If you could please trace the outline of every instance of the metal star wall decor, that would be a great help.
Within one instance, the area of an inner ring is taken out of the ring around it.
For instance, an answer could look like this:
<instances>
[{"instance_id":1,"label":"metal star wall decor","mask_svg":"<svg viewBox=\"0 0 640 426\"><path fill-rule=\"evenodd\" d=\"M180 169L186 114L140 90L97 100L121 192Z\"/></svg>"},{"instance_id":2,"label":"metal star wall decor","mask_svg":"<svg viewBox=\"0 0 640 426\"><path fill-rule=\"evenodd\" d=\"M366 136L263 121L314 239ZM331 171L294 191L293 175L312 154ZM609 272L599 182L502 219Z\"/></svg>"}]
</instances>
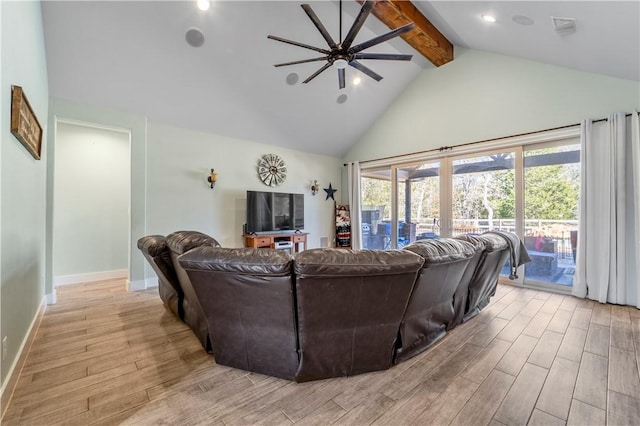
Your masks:
<instances>
[{"instance_id":1,"label":"metal star wall decor","mask_svg":"<svg viewBox=\"0 0 640 426\"><path fill-rule=\"evenodd\" d=\"M335 202L334 193L338 191L337 189L333 189L332 186L331 182L328 188L323 188L323 190L327 193L325 201L326 200L328 200L330 198L334 200Z\"/></svg>"}]
</instances>

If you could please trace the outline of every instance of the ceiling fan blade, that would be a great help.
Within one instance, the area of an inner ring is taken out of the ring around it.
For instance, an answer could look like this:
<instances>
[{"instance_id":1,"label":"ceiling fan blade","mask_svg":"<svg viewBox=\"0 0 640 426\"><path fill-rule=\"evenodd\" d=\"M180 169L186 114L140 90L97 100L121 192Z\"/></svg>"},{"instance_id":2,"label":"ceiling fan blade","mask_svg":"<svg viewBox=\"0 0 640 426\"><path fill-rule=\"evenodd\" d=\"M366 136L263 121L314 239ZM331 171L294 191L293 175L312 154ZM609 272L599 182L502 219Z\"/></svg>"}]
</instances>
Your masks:
<instances>
[{"instance_id":1,"label":"ceiling fan blade","mask_svg":"<svg viewBox=\"0 0 640 426\"><path fill-rule=\"evenodd\" d=\"M268 35L267 38L271 39L296 46L312 50L328 55L330 54L330 51L305 44L290 40L279 37L278 36Z\"/></svg>"},{"instance_id":2,"label":"ceiling fan blade","mask_svg":"<svg viewBox=\"0 0 640 426\"><path fill-rule=\"evenodd\" d=\"M318 61L323 60L327 60L327 56L323 56L323 57L314 58L295 61L277 64L274 65L274 67L288 66L291 65L306 63Z\"/></svg>"},{"instance_id":3,"label":"ceiling fan blade","mask_svg":"<svg viewBox=\"0 0 640 426\"><path fill-rule=\"evenodd\" d=\"M349 48L363 25L376 2L372 0L367 0L363 5L359 13L342 43L342 46L345 50Z\"/></svg>"},{"instance_id":4,"label":"ceiling fan blade","mask_svg":"<svg viewBox=\"0 0 640 426\"><path fill-rule=\"evenodd\" d=\"M373 71L364 65L357 61L356 60L352 60L349 64L351 66L355 68L377 81L379 81L383 79L383 77Z\"/></svg>"},{"instance_id":5,"label":"ceiling fan blade","mask_svg":"<svg viewBox=\"0 0 640 426\"><path fill-rule=\"evenodd\" d=\"M310 5L306 4L302 4L301 6L311 20L319 31L328 44L332 49L337 48L337 45L328 32L311 7Z\"/></svg>"},{"instance_id":6,"label":"ceiling fan blade","mask_svg":"<svg viewBox=\"0 0 640 426\"><path fill-rule=\"evenodd\" d=\"M314 73L305 80L304 79L303 83L308 83L317 76L331 66L331 63L328 63L326 64Z\"/></svg>"},{"instance_id":7,"label":"ceiling fan blade","mask_svg":"<svg viewBox=\"0 0 640 426\"><path fill-rule=\"evenodd\" d=\"M415 27L415 23L410 23L395 29L385 34L376 37L353 47L349 49L349 53L357 53L368 48L373 46L379 44L403 34L410 31Z\"/></svg>"},{"instance_id":8,"label":"ceiling fan blade","mask_svg":"<svg viewBox=\"0 0 640 426\"><path fill-rule=\"evenodd\" d=\"M407 61L411 60L413 55L397 54L392 54L370 53L357 53L353 55L353 59L362 59L369 60L367 59L384 60L398 60Z\"/></svg>"},{"instance_id":9,"label":"ceiling fan blade","mask_svg":"<svg viewBox=\"0 0 640 426\"><path fill-rule=\"evenodd\" d=\"M343 68L339 69L338 68L339 85L339 89L341 89L345 88L345 69Z\"/></svg>"}]
</instances>

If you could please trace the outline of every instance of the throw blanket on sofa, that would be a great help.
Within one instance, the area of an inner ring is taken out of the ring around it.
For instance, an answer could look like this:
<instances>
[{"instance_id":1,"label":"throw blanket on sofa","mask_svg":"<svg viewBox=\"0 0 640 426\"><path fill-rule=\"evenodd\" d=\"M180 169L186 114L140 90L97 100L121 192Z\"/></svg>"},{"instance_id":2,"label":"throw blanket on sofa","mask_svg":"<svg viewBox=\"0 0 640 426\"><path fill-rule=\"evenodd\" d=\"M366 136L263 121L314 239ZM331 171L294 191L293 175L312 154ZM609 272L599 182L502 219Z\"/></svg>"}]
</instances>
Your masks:
<instances>
[{"instance_id":1,"label":"throw blanket on sofa","mask_svg":"<svg viewBox=\"0 0 640 426\"><path fill-rule=\"evenodd\" d=\"M505 240L509 246L510 254L511 273L509 277L511 280L518 279L517 268L521 265L531 262L531 259L525 246L523 241L516 235L510 232L496 231L488 231L487 233L496 234Z\"/></svg>"}]
</instances>

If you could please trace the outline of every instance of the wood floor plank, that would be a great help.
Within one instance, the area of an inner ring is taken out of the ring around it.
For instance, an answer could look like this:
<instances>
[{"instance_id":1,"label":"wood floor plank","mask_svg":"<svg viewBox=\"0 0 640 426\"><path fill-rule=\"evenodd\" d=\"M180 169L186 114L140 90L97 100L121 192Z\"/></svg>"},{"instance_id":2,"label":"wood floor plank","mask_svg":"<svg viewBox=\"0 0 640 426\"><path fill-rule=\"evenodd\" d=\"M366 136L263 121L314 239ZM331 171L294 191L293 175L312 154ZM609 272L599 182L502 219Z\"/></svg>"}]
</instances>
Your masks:
<instances>
[{"instance_id":1,"label":"wood floor plank","mask_svg":"<svg viewBox=\"0 0 640 426\"><path fill-rule=\"evenodd\" d=\"M492 321L488 323L486 327L472 337L468 342L477 345L482 346L486 346L505 328L510 321L502 318L496 317Z\"/></svg>"},{"instance_id":2,"label":"wood floor plank","mask_svg":"<svg viewBox=\"0 0 640 426\"><path fill-rule=\"evenodd\" d=\"M610 345L614 347L629 351L634 351L634 341L631 322L623 322L616 320L612 319L611 324L611 334Z\"/></svg>"},{"instance_id":3,"label":"wood floor plank","mask_svg":"<svg viewBox=\"0 0 640 426\"><path fill-rule=\"evenodd\" d=\"M528 359L529 362L547 369L551 368L551 366L554 360L563 338L562 334L546 330L539 340Z\"/></svg>"},{"instance_id":4,"label":"wood floor plank","mask_svg":"<svg viewBox=\"0 0 640 426\"><path fill-rule=\"evenodd\" d=\"M459 376L454 380L451 383L438 398L433 401L420 416L416 418L414 424L419 425L445 425L450 423L458 414L479 387L480 385L476 383ZM392 422L388 423L376 422L375 425L389 424L393 424Z\"/></svg>"},{"instance_id":5,"label":"wood floor plank","mask_svg":"<svg viewBox=\"0 0 640 426\"><path fill-rule=\"evenodd\" d=\"M481 351L465 370L462 374L462 376L479 384L483 382L511 346L511 343L500 339L494 339L488 346Z\"/></svg>"},{"instance_id":6,"label":"wood floor plank","mask_svg":"<svg viewBox=\"0 0 640 426\"><path fill-rule=\"evenodd\" d=\"M588 404L601 409L606 410L608 367L608 358L585 352L582 358L574 392L574 398Z\"/></svg>"},{"instance_id":7,"label":"wood floor plank","mask_svg":"<svg viewBox=\"0 0 640 426\"><path fill-rule=\"evenodd\" d=\"M604 357L608 357L610 340L610 326L605 326L591 322L587 335L584 351L592 353Z\"/></svg>"},{"instance_id":8,"label":"wood floor plank","mask_svg":"<svg viewBox=\"0 0 640 426\"><path fill-rule=\"evenodd\" d=\"M630 323L630 314L627 306L617 305L611 305L611 322L617 321L619 322Z\"/></svg>"},{"instance_id":9,"label":"wood floor plank","mask_svg":"<svg viewBox=\"0 0 640 426\"><path fill-rule=\"evenodd\" d=\"M564 420L567 419L579 368L578 363L561 358L556 358L550 370L536 405L537 408L547 413Z\"/></svg>"},{"instance_id":10,"label":"wood floor plank","mask_svg":"<svg viewBox=\"0 0 640 426\"><path fill-rule=\"evenodd\" d=\"M511 375L513 376L517 376L538 342L538 339L529 336L521 335L512 345L497 365L496 369Z\"/></svg>"},{"instance_id":11,"label":"wood floor plank","mask_svg":"<svg viewBox=\"0 0 640 426\"><path fill-rule=\"evenodd\" d=\"M543 306L545 301L543 300L537 299L534 295L534 298L530 301L527 304L519 313L519 315L529 316L530 317L534 317L542 307Z\"/></svg>"},{"instance_id":12,"label":"wood floor plank","mask_svg":"<svg viewBox=\"0 0 640 426\"><path fill-rule=\"evenodd\" d=\"M522 369L493 418L506 425L522 425L526 424L533 410L548 373L547 369L531 364L527 363Z\"/></svg>"},{"instance_id":13,"label":"wood floor plank","mask_svg":"<svg viewBox=\"0 0 640 426\"><path fill-rule=\"evenodd\" d=\"M638 372L638 366L636 361L635 352L627 351L614 347L610 347L609 358L609 389L616 392L633 397L640 395L640 376Z\"/></svg>"},{"instance_id":14,"label":"wood floor plank","mask_svg":"<svg viewBox=\"0 0 640 426\"><path fill-rule=\"evenodd\" d=\"M606 415L605 410L594 407L578 400L574 399L571 406L567 422L567 426L582 426L586 425L595 426L605 426L606 422Z\"/></svg>"},{"instance_id":15,"label":"wood floor plank","mask_svg":"<svg viewBox=\"0 0 640 426\"><path fill-rule=\"evenodd\" d=\"M587 332L587 330L572 327L568 327L556 356L571 360L579 363L583 353Z\"/></svg>"},{"instance_id":16,"label":"wood floor plank","mask_svg":"<svg viewBox=\"0 0 640 426\"><path fill-rule=\"evenodd\" d=\"M552 318L552 319L547 327L547 330L554 331L560 333L564 333L569 325L573 312L566 310L558 309Z\"/></svg>"},{"instance_id":17,"label":"wood floor plank","mask_svg":"<svg viewBox=\"0 0 640 426\"><path fill-rule=\"evenodd\" d=\"M591 321L593 323L605 326L610 326L611 320L611 305L597 303L599 304L594 305Z\"/></svg>"},{"instance_id":18,"label":"wood floor plank","mask_svg":"<svg viewBox=\"0 0 640 426\"><path fill-rule=\"evenodd\" d=\"M511 320L523 310L528 304L523 301L518 300L513 302L506 308L497 315L497 317L507 320Z\"/></svg>"},{"instance_id":19,"label":"wood floor plank","mask_svg":"<svg viewBox=\"0 0 640 426\"><path fill-rule=\"evenodd\" d=\"M451 425L468 425L472 418L475 425L485 425L489 423L500 404L514 382L515 377L499 371L494 370L480 386L451 423Z\"/></svg>"},{"instance_id":20,"label":"wood floor plank","mask_svg":"<svg viewBox=\"0 0 640 426\"><path fill-rule=\"evenodd\" d=\"M533 318L526 328L523 330L523 334L533 337L537 338L541 338L553 316L553 314L545 312L538 312Z\"/></svg>"},{"instance_id":21,"label":"wood floor plank","mask_svg":"<svg viewBox=\"0 0 640 426\"><path fill-rule=\"evenodd\" d=\"M577 298L573 296L566 295L563 299L559 306L559 309L568 311L572 312L576 309L578 302L578 298Z\"/></svg>"},{"instance_id":22,"label":"wood floor plank","mask_svg":"<svg viewBox=\"0 0 640 426\"><path fill-rule=\"evenodd\" d=\"M632 397L609 390L608 394L607 425L637 425L640 418L640 400Z\"/></svg>"},{"instance_id":23,"label":"wood floor plank","mask_svg":"<svg viewBox=\"0 0 640 426\"><path fill-rule=\"evenodd\" d=\"M527 424L529 426L563 426L567 423L563 420L537 409L534 409L532 415Z\"/></svg>"},{"instance_id":24,"label":"wood floor plank","mask_svg":"<svg viewBox=\"0 0 640 426\"><path fill-rule=\"evenodd\" d=\"M496 337L496 338L510 342L514 342L520 335L530 322L532 320L532 316L528 316L520 314L518 314L510 321L508 325L504 327L500 333Z\"/></svg>"},{"instance_id":25,"label":"wood floor plank","mask_svg":"<svg viewBox=\"0 0 640 426\"><path fill-rule=\"evenodd\" d=\"M569 327L579 328L584 330L588 330L591 318L592 313L592 309L589 309L581 307L576 307L570 322Z\"/></svg>"}]
</instances>

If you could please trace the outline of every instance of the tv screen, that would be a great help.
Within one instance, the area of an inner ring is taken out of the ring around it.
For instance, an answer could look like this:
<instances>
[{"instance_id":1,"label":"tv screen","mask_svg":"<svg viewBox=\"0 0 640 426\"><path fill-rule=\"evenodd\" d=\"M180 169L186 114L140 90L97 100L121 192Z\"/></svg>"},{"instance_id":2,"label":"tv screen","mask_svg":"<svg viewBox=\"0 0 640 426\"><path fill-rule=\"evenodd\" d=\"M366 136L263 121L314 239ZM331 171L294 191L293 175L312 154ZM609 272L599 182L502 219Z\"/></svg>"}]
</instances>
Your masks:
<instances>
[{"instance_id":1,"label":"tv screen","mask_svg":"<svg viewBox=\"0 0 640 426\"><path fill-rule=\"evenodd\" d=\"M260 233L301 230L304 228L304 194L298 194L255 191L247 191L247 233Z\"/></svg>"}]
</instances>

